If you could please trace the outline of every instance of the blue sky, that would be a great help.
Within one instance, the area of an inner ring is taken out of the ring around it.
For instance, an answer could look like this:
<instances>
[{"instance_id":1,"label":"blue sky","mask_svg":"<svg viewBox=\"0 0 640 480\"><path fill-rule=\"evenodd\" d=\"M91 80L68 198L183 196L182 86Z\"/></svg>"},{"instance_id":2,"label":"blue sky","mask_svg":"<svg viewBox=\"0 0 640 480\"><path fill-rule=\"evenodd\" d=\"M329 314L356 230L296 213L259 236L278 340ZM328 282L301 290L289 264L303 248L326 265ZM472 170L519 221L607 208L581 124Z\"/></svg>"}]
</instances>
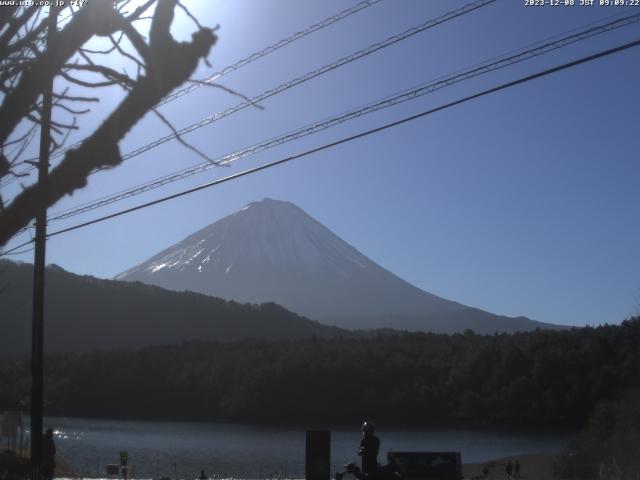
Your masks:
<instances>
[{"instance_id":1,"label":"blue sky","mask_svg":"<svg viewBox=\"0 0 640 480\"><path fill-rule=\"evenodd\" d=\"M224 185L49 240L46 260L74 272L108 278L140 262L196 230L264 196L292 201L375 261L423 290L495 313L526 316L541 321L576 325L616 323L640 311L640 215L640 164L638 160L640 52L638 48L470 102L390 130ZM617 14L640 12L640 8L602 7L526 7L522 1L503 0L415 36L265 101L264 110L246 109L184 137L212 156L224 154L541 40ZM221 84L251 96L465 4L457 1L383 0L378 4L299 41L222 78ZM509 68L480 77L271 150L114 205L49 226L55 230L268 162L450 101L512 79L640 37L640 26L636 24ZM202 65L195 77L200 78L356 3L352 1L273 0L269 1L186 1L203 24L220 25L219 40L210 57L212 68ZM88 187L49 209L53 213L200 162L200 158L173 141L128 161L119 168L92 176ZM161 108L178 128L240 101L217 88L203 88ZM124 153L169 132L150 115L120 144ZM89 133L122 95L114 89L103 91L96 114L83 120L83 134ZM173 26L175 35L186 38L195 27L180 15ZM12 258L32 262L32 253ZM9 247L29 238L17 237Z\"/></svg>"}]
</instances>

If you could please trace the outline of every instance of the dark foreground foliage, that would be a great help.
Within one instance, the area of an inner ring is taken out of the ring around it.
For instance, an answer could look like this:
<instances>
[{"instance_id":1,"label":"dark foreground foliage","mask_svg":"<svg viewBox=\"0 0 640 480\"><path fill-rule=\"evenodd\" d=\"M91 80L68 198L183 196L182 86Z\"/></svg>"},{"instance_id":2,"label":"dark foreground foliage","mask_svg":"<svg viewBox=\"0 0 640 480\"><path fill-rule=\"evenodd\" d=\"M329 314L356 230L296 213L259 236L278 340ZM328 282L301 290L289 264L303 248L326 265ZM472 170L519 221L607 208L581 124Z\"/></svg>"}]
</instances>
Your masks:
<instances>
[{"instance_id":1,"label":"dark foreground foliage","mask_svg":"<svg viewBox=\"0 0 640 480\"><path fill-rule=\"evenodd\" d=\"M31 472L30 463L30 459L18 456L14 452L8 451L0 451L0 479L5 480L13 480L29 478Z\"/></svg>"},{"instance_id":2,"label":"dark foreground foliage","mask_svg":"<svg viewBox=\"0 0 640 480\"><path fill-rule=\"evenodd\" d=\"M269 423L325 424L352 423L368 416L387 425L421 425L475 423L583 426L599 401L619 399L627 389L640 385L640 317L619 325L561 331L541 331L511 335L480 336L472 333L452 335L412 333L383 335L366 339L316 339L292 341L243 340L231 343L192 342L174 346L150 347L135 351L108 351L86 354L55 354L46 359L46 397L48 414L132 418L220 420ZM4 360L0 362L0 409L18 407L28 397L28 361Z\"/></svg>"},{"instance_id":3,"label":"dark foreground foliage","mask_svg":"<svg viewBox=\"0 0 640 480\"><path fill-rule=\"evenodd\" d=\"M600 479L598 478L637 479L640 471L640 389L634 389L619 399L599 403L591 415L586 429L572 438L566 450L557 460L554 466L555 473L558 478Z\"/></svg>"}]
</instances>

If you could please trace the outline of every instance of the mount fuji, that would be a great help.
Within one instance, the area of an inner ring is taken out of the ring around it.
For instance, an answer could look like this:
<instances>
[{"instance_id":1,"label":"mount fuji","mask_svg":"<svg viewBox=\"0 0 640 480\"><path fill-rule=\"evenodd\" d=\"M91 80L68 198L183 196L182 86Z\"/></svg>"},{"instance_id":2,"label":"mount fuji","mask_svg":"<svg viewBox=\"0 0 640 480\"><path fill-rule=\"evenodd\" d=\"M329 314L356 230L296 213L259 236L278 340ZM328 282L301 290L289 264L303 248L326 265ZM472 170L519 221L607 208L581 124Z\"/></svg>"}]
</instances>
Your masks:
<instances>
[{"instance_id":1,"label":"mount fuji","mask_svg":"<svg viewBox=\"0 0 640 480\"><path fill-rule=\"evenodd\" d=\"M533 321L524 317L509 317L497 315L442 298L417 288L375 263L292 203L267 199L249 204L240 210L200 230L138 265L118 275L116 280L137 281L179 291L187 290L246 303L275 302L299 314L320 322L349 329L391 328L402 330L452 333L471 329L478 333L526 331L538 328L561 328L554 325Z\"/></svg>"}]
</instances>

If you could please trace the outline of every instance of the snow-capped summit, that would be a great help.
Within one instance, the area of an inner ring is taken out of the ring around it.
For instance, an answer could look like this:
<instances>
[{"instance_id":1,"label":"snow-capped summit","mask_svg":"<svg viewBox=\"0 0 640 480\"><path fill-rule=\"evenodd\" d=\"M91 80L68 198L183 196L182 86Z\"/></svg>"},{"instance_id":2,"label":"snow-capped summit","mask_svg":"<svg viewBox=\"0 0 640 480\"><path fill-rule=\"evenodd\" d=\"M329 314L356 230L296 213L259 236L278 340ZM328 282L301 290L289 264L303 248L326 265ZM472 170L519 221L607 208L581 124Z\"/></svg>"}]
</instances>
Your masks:
<instances>
[{"instance_id":1,"label":"snow-capped summit","mask_svg":"<svg viewBox=\"0 0 640 480\"><path fill-rule=\"evenodd\" d=\"M331 274L348 275L351 270L358 270L374 264L372 262L292 203L265 198L261 201L248 204L240 210L197 232L138 266L119 275L116 279L130 279L132 275L152 276L161 273L190 272L199 274L195 277L197 283L213 275L224 275L227 279L251 272L309 275L314 276ZM202 285L197 291L211 290Z\"/></svg>"},{"instance_id":2,"label":"snow-capped summit","mask_svg":"<svg viewBox=\"0 0 640 480\"><path fill-rule=\"evenodd\" d=\"M253 202L236 212L198 231L139 265L118 275L117 279L144 282L175 290L190 290L237 301L254 303L275 302L309 318L347 328L373 328L386 327L411 330L458 331L471 328L478 332L526 330L545 325L521 317L511 318L498 316L432 295L406 282L372 261L292 203L265 198L261 201Z\"/></svg>"}]
</instances>

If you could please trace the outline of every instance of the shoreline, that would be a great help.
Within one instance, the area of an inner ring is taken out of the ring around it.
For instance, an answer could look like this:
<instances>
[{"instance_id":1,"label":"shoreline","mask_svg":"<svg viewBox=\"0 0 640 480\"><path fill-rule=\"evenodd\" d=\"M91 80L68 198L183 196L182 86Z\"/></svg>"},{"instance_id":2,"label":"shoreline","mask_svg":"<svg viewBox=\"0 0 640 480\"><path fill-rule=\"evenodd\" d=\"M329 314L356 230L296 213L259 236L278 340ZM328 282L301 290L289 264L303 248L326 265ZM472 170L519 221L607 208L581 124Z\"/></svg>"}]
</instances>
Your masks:
<instances>
[{"instance_id":1,"label":"shoreline","mask_svg":"<svg viewBox=\"0 0 640 480\"><path fill-rule=\"evenodd\" d=\"M507 457L480 463L463 463L462 469L464 479L483 478L481 471L484 466L489 466L489 473L486 479L502 479L506 478L505 465L510 461L514 462L518 460L520 464L520 478L524 479L547 480L554 480L552 465L554 461L561 452L557 453L536 453L519 455Z\"/></svg>"},{"instance_id":2,"label":"shoreline","mask_svg":"<svg viewBox=\"0 0 640 480\"><path fill-rule=\"evenodd\" d=\"M518 460L520 464L520 479L555 480L552 469L553 463L559 453L532 453L506 457L479 463L463 463L462 468L463 480L478 479L502 479L506 478L505 465L510 461L514 462ZM65 465L59 465L56 469L56 478L63 480L68 479L86 479L99 480L107 477L77 475L73 469ZM485 477L482 476L482 470L484 466L489 466L489 474ZM304 478L292 477L286 477L287 479L304 480Z\"/></svg>"}]
</instances>

